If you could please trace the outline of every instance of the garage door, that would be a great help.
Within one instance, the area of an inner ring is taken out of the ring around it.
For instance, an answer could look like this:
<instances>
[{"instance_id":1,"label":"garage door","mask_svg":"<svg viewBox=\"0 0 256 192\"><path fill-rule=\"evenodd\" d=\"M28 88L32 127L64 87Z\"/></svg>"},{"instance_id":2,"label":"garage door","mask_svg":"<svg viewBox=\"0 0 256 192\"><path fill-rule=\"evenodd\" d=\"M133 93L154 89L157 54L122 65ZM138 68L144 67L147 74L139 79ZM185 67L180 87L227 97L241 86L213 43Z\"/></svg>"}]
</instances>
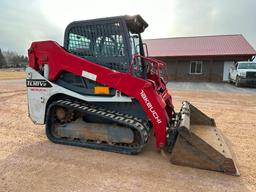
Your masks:
<instances>
[{"instance_id":1,"label":"garage door","mask_svg":"<svg viewBox=\"0 0 256 192\"><path fill-rule=\"evenodd\" d=\"M234 61L226 61L225 60L224 64L223 68L224 66L223 71L223 81L228 81L228 76L230 68L234 65Z\"/></svg>"}]
</instances>

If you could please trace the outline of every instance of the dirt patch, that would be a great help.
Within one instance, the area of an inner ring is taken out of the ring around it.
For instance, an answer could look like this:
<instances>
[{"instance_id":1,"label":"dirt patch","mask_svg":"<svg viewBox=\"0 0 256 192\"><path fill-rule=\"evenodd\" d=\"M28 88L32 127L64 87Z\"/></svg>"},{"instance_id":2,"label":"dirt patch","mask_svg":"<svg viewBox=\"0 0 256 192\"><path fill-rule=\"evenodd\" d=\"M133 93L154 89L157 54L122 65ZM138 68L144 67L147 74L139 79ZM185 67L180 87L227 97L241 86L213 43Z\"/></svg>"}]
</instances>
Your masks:
<instances>
[{"instance_id":1,"label":"dirt patch","mask_svg":"<svg viewBox=\"0 0 256 192\"><path fill-rule=\"evenodd\" d=\"M24 85L15 85L1 84L0 99L0 191L120 191L256 191L256 152L255 148L256 142L255 136L256 134L256 100L255 95L245 94L240 94L204 92L180 91L173 93L173 100L177 110L183 100L188 100L207 114L215 118L217 125L225 135L229 142L233 150L236 154L241 173L241 177L235 177L215 172L189 168L173 165L155 150L153 137L141 154L133 156L111 153L76 147L53 144L45 138L44 126L37 126L33 124L27 115L27 111L26 94Z\"/></svg>"}]
</instances>

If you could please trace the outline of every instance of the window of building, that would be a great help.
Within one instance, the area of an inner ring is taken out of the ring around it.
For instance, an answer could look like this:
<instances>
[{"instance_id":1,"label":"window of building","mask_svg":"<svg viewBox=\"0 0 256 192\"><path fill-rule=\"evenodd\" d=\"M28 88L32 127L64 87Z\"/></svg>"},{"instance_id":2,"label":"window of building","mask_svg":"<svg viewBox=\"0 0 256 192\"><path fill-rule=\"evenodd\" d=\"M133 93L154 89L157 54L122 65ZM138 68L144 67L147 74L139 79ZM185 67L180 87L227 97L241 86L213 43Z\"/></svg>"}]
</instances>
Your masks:
<instances>
[{"instance_id":1,"label":"window of building","mask_svg":"<svg viewBox=\"0 0 256 192\"><path fill-rule=\"evenodd\" d=\"M190 68L190 74L202 74L202 61L191 61Z\"/></svg>"}]
</instances>

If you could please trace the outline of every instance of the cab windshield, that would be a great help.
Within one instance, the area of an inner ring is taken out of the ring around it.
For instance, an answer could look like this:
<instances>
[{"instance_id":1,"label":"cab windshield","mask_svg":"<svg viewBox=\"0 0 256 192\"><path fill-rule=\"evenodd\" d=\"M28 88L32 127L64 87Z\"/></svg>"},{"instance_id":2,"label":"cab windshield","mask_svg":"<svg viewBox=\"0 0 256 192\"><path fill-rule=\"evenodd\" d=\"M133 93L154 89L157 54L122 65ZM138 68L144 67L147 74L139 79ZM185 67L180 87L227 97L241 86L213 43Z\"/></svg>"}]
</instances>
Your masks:
<instances>
[{"instance_id":1,"label":"cab windshield","mask_svg":"<svg viewBox=\"0 0 256 192\"><path fill-rule=\"evenodd\" d=\"M256 63L239 63L238 69L256 69Z\"/></svg>"}]
</instances>

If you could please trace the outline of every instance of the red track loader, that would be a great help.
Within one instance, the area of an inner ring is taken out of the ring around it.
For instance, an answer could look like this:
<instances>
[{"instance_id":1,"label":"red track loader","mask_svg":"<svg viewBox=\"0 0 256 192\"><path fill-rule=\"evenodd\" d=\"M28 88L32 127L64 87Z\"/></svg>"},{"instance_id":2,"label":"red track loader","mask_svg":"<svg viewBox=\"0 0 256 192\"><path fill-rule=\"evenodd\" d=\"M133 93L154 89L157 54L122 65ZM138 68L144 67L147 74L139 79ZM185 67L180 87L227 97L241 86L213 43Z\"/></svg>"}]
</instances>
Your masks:
<instances>
[{"instance_id":1,"label":"red track loader","mask_svg":"<svg viewBox=\"0 0 256 192\"><path fill-rule=\"evenodd\" d=\"M239 173L230 151L220 131L216 127L215 122L188 102L183 102L179 112L175 113L171 96L166 87L167 81L166 64L156 59L145 57L141 35L148 25L138 14L134 16L122 16L82 21L75 21L68 25L65 31L64 47L53 41L33 42L28 52L29 60L29 65L26 70L27 76L26 82L28 95L29 116L35 124L45 124L47 137L54 143L79 146L126 154L138 154L147 142L152 132L156 139L156 148L171 153L171 162L175 164L223 172L229 174L238 175Z\"/></svg>"}]
</instances>

